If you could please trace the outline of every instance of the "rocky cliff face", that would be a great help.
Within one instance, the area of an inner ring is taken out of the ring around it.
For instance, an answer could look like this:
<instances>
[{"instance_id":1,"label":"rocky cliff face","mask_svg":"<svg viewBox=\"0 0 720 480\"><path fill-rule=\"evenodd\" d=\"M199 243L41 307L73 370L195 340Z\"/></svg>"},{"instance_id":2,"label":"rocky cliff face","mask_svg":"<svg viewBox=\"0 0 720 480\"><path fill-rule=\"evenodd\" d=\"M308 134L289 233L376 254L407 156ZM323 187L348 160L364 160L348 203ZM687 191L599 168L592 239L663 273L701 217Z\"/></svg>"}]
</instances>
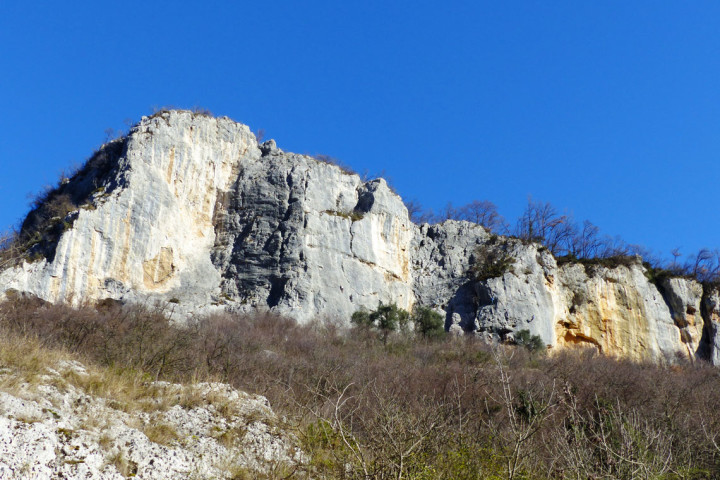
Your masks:
<instances>
[{"instance_id":1,"label":"rocky cliff face","mask_svg":"<svg viewBox=\"0 0 720 480\"><path fill-rule=\"evenodd\" d=\"M413 225L402 200L382 179L363 182L359 176L309 157L281 151L272 140L259 145L249 128L225 118L212 118L183 111L168 111L143 120L123 139L104 146L82 171L57 191L80 207L64 215L41 222L31 213L25 227L43 232L26 255L32 259L0 273L0 292L19 289L50 301L84 302L109 298L126 301L170 302L178 314L206 313L216 310L242 311L264 307L306 321L319 316L346 321L357 308L375 308L379 302L393 302L406 309L420 303L445 312L447 329L503 338L526 328L550 346L591 345L607 353L652 360L704 357L720 363L718 292L691 280L676 278L653 284L640 261L612 268L578 263L559 266L551 254L539 246L488 234L483 227L467 222L448 221L440 225ZM512 260L508 269L479 277L471 272L473 265L487 260L482 250L498 251Z\"/></svg>"}]
</instances>

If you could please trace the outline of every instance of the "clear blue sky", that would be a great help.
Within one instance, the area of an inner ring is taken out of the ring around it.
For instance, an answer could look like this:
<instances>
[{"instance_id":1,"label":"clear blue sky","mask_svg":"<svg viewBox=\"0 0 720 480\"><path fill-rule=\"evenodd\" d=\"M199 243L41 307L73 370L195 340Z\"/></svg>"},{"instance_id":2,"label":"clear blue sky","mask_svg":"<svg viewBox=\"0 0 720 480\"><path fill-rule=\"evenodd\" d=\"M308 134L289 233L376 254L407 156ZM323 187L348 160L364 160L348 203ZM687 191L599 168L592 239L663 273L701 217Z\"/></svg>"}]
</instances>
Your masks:
<instances>
[{"instance_id":1,"label":"clear blue sky","mask_svg":"<svg viewBox=\"0 0 720 480\"><path fill-rule=\"evenodd\" d=\"M103 142L107 128L122 129L157 106L202 107L263 130L285 150L335 156L359 171L386 172L402 195L437 210L450 201L458 205L477 199L491 199L509 220L519 216L530 195L600 226L604 232L665 252L680 245L685 252L720 245L720 211L716 197L720 170L720 2L636 1L414 2L301 2L295 1L243 2L135 1L113 2L25 2L6 0L0 3L0 228L15 224L28 209L27 194L56 179L60 169L82 162Z\"/></svg>"}]
</instances>

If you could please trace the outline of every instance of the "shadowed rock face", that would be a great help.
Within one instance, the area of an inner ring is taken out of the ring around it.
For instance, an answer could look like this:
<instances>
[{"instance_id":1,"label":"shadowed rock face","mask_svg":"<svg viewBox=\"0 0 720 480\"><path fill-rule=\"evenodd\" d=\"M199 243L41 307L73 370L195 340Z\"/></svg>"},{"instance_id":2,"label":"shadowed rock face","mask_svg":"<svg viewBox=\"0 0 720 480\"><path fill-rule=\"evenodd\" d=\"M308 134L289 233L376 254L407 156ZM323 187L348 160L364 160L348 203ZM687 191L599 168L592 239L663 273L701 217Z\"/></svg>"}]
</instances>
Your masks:
<instances>
[{"instance_id":1,"label":"shadowed rock face","mask_svg":"<svg viewBox=\"0 0 720 480\"><path fill-rule=\"evenodd\" d=\"M219 311L246 311L259 308L270 309L304 321L319 317L348 321L353 311L392 302L407 310L417 303L444 311L448 330L470 332L493 338L507 338L525 328L551 346L590 345L606 353L641 359L668 360L701 356L719 363L717 292L688 279L673 278L660 283L660 289L650 282L640 261L613 268L575 264L558 266L553 256L542 247L488 234L483 227L468 222L448 221L438 225L413 225L402 200L382 179L363 182L359 176L307 156L283 152L271 141L259 145L248 127L224 118L214 118L181 111L168 111L143 120L123 139L107 146L82 171L59 190L81 208L42 223L37 212L26 219L25 230L41 230L43 239L34 249L42 255L0 273L0 292L15 290L31 293L49 301L82 302L108 298L133 302L171 302L176 316ZM470 268L487 248L500 248L512 261L508 268L479 278Z\"/></svg>"}]
</instances>

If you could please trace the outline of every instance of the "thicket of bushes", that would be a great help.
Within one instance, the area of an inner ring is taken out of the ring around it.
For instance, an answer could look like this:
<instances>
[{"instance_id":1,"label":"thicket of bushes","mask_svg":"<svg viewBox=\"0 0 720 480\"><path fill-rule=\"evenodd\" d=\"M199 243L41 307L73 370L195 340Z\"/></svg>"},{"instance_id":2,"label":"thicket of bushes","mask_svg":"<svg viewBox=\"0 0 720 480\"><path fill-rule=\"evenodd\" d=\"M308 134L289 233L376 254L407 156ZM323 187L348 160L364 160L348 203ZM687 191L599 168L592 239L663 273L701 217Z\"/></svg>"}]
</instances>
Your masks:
<instances>
[{"instance_id":1,"label":"thicket of bushes","mask_svg":"<svg viewBox=\"0 0 720 480\"><path fill-rule=\"evenodd\" d=\"M589 265L598 265L612 267L634 263L636 255L642 257L652 279L670 276L679 276L696 279L703 283L720 283L720 249L703 249L682 259L683 255L676 248L671 252L672 260L665 260L640 245L630 244L620 238L601 234L600 228L586 220L580 224L570 215L560 213L553 205L530 198L527 207L513 227L500 215L495 204L489 201L474 201L460 207L455 207L450 203L437 215L431 210L423 210L419 203L414 201L405 202L412 219L416 223L437 223L449 219L470 221L482 225L490 232L516 238L527 243L538 243L548 248L560 264L577 262ZM503 263L493 255L500 253L497 248L486 249L490 260L488 276L480 272L480 277L491 278L498 275L496 266ZM484 254L480 249L479 256Z\"/></svg>"},{"instance_id":2,"label":"thicket of bushes","mask_svg":"<svg viewBox=\"0 0 720 480\"><path fill-rule=\"evenodd\" d=\"M100 308L72 309L18 297L0 305L0 335L9 332L36 338L50 347L60 346L75 352L85 361L109 366L119 372L146 372L147 378L186 381L211 378L228 382L239 388L267 396L275 410L286 419L285 427L295 432L312 459L308 469L312 478L341 479L367 478L446 479L513 478L626 478L713 479L720 470L720 412L717 408L720 389L720 370L703 365L657 366L613 359L582 350L565 351L552 356L532 354L525 348L492 347L470 338L434 341L391 334L384 340L372 330L357 328L347 331L331 324L315 323L303 326L274 315L236 316L223 315L190 321L186 328L170 327L161 308L150 310L109 304Z\"/></svg>"}]
</instances>

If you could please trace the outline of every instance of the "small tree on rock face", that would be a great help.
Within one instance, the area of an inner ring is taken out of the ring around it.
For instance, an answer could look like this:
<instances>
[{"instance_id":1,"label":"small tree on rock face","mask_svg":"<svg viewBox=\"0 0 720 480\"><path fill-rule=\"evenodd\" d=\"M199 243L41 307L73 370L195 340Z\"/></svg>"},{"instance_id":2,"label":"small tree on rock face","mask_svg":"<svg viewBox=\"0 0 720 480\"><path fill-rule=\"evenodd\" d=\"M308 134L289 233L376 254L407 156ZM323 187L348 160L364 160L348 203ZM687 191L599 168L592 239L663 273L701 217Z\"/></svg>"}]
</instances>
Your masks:
<instances>
[{"instance_id":1,"label":"small tree on rock face","mask_svg":"<svg viewBox=\"0 0 720 480\"><path fill-rule=\"evenodd\" d=\"M415 331L425 338L432 339L442 338L445 334L444 323L442 315L428 307L420 306L416 306L414 310L411 318L414 324Z\"/></svg>"}]
</instances>

